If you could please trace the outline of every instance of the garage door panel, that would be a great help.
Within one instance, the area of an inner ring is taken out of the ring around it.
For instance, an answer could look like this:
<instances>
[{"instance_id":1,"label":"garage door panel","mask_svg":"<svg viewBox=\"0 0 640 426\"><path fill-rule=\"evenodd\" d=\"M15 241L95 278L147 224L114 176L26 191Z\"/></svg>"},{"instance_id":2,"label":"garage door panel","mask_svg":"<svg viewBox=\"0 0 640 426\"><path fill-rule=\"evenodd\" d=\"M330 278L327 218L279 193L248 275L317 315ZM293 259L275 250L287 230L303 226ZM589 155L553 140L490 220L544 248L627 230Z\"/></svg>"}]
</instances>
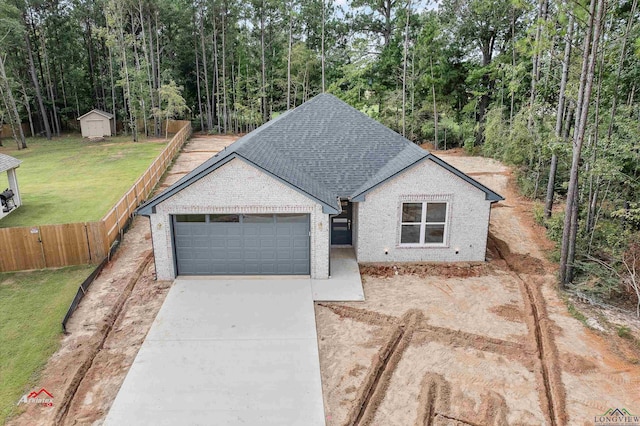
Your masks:
<instances>
[{"instance_id":1,"label":"garage door panel","mask_svg":"<svg viewBox=\"0 0 640 426\"><path fill-rule=\"evenodd\" d=\"M276 253L276 258L279 263L285 260L289 261L293 259L293 254L291 251L287 250L278 250Z\"/></svg>"},{"instance_id":2,"label":"garage door panel","mask_svg":"<svg viewBox=\"0 0 640 426\"><path fill-rule=\"evenodd\" d=\"M238 238L234 237L229 237L227 240L227 248L232 249L240 249L244 247L243 240L243 238Z\"/></svg>"},{"instance_id":3,"label":"garage door panel","mask_svg":"<svg viewBox=\"0 0 640 426\"><path fill-rule=\"evenodd\" d=\"M309 216L304 214L295 214L277 215L262 214L258 215L225 215L235 219L230 222L223 222L218 215L210 215L209 222L202 222L204 215L180 215L180 221L174 222L174 236L178 274L189 275L238 275L309 274Z\"/></svg>"}]
</instances>

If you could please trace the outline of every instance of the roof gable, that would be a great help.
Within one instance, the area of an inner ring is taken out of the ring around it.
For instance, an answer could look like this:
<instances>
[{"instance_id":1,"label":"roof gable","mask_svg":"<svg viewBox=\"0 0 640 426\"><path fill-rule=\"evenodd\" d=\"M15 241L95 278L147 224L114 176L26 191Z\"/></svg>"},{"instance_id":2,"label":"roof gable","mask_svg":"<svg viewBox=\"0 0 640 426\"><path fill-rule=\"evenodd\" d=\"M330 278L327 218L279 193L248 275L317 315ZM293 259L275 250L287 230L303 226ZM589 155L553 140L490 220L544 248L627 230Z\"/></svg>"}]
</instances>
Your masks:
<instances>
[{"instance_id":1,"label":"roof gable","mask_svg":"<svg viewBox=\"0 0 640 426\"><path fill-rule=\"evenodd\" d=\"M364 194L391 177L421 161L428 158L485 192L489 201L503 198L476 181L380 123L330 94L320 94L296 108L288 111L241 138L221 152L207 161L160 194L150 200L138 210L139 214L151 214L157 204L224 164L230 157L239 158L273 176L323 205L326 214L340 211L339 198L364 199Z\"/></svg>"},{"instance_id":2,"label":"roof gable","mask_svg":"<svg viewBox=\"0 0 640 426\"><path fill-rule=\"evenodd\" d=\"M110 119L114 118L114 115L110 113L98 109L94 109L90 111L77 118L77 120L80 120L85 117L93 113L96 113L108 119Z\"/></svg>"}]
</instances>

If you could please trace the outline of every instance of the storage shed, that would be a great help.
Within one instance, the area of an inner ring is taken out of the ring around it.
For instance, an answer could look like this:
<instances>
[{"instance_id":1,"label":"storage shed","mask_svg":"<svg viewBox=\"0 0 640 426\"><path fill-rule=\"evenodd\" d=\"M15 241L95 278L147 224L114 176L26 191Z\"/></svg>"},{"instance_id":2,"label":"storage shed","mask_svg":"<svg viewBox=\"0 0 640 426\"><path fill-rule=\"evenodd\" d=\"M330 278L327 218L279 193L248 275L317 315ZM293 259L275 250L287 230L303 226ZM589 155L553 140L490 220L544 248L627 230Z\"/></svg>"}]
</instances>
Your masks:
<instances>
[{"instance_id":1,"label":"storage shed","mask_svg":"<svg viewBox=\"0 0 640 426\"><path fill-rule=\"evenodd\" d=\"M81 131L83 137L91 138L107 136L112 136L112 131L115 127L115 118L113 114L98 109L94 109L76 119L80 121Z\"/></svg>"}]
</instances>

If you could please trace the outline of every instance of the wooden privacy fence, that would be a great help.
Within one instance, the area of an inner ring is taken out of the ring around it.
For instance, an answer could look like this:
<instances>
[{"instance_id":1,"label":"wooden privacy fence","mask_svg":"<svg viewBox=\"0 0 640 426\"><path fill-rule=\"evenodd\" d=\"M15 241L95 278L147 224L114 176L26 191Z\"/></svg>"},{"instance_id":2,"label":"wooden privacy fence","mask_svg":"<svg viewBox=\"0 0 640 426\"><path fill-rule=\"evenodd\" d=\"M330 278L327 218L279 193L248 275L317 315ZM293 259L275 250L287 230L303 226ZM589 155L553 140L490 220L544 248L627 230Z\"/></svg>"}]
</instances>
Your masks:
<instances>
[{"instance_id":1,"label":"wooden privacy fence","mask_svg":"<svg viewBox=\"0 0 640 426\"><path fill-rule=\"evenodd\" d=\"M103 222L89 222L87 223L72 223L68 224L5 228L0 229L0 271L10 271L48 268L90 263L100 263L106 256L110 246L106 238Z\"/></svg>"},{"instance_id":2,"label":"wooden privacy fence","mask_svg":"<svg viewBox=\"0 0 640 426\"><path fill-rule=\"evenodd\" d=\"M179 124L182 124L175 135L161 153L143 174L124 195L108 213L103 217L102 222L105 224L107 240L112 244L126 225L128 220L139 205L146 200L161 178L167 169L176 153L177 153L191 134L191 125L189 121L179 121L177 122L170 122L170 127L175 127Z\"/></svg>"},{"instance_id":3,"label":"wooden privacy fence","mask_svg":"<svg viewBox=\"0 0 640 426\"><path fill-rule=\"evenodd\" d=\"M151 193L171 163L173 158L191 134L191 125L189 121L170 121L170 128L180 127L176 134L150 166L107 214L99 222L76 223L27 227L0 228L0 272L58 267L91 263L96 264L102 262L107 256L112 245L127 225L135 210Z\"/></svg>"}]
</instances>

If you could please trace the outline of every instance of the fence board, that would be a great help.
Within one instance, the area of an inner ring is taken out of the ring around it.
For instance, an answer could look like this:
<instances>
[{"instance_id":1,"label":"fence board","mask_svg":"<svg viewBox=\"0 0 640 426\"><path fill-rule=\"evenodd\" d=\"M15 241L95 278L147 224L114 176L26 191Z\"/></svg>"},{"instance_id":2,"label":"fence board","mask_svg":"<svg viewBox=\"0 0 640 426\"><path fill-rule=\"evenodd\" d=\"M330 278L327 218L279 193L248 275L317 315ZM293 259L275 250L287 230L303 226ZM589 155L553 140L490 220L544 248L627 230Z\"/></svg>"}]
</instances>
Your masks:
<instances>
[{"instance_id":1,"label":"fence board","mask_svg":"<svg viewBox=\"0 0 640 426\"><path fill-rule=\"evenodd\" d=\"M104 222L100 221L101 222L92 222L86 224L86 233L90 251L90 259L92 263L101 262L108 254L110 247L106 233L106 227Z\"/></svg>"}]
</instances>

